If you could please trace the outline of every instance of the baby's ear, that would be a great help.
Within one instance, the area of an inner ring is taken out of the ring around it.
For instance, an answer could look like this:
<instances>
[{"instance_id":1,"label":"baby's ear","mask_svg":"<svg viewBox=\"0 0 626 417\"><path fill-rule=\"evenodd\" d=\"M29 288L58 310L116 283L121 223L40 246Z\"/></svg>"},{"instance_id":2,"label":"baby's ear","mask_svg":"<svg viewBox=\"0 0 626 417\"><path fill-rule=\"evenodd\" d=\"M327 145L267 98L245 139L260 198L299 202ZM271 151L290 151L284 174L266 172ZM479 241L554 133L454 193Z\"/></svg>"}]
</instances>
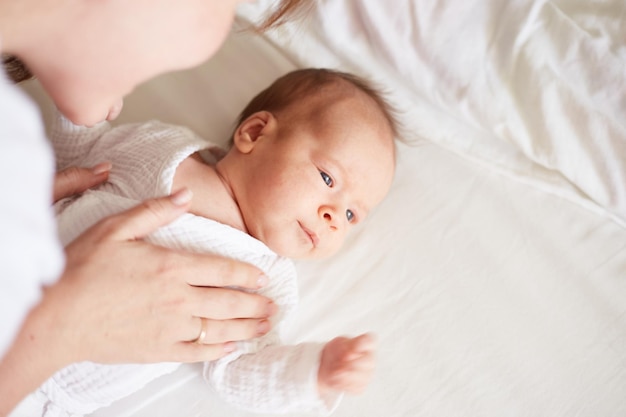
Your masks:
<instances>
[{"instance_id":1,"label":"baby's ear","mask_svg":"<svg viewBox=\"0 0 626 417\"><path fill-rule=\"evenodd\" d=\"M233 136L233 144L240 152L245 154L251 152L258 140L273 133L276 127L276 120L272 113L265 111L261 111L252 114L241 123L237 128Z\"/></svg>"}]
</instances>

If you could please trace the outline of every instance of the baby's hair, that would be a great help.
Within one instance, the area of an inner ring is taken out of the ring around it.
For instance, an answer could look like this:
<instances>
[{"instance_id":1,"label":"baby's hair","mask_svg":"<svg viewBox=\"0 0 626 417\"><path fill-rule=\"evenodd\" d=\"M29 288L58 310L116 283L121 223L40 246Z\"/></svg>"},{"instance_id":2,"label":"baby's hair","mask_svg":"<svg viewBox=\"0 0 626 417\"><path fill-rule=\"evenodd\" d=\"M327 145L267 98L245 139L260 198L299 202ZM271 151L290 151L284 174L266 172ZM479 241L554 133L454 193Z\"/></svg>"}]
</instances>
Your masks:
<instances>
[{"instance_id":1,"label":"baby's hair","mask_svg":"<svg viewBox=\"0 0 626 417\"><path fill-rule=\"evenodd\" d=\"M346 83L372 99L388 123L394 137L398 137L398 123L394 115L395 111L383 96L381 91L363 78L352 74L335 70L320 68L309 68L292 71L275 80L272 84L253 98L239 115L237 122L237 126L255 112L266 111L273 113L278 113L292 104L317 95L326 88L340 86Z\"/></svg>"}]
</instances>

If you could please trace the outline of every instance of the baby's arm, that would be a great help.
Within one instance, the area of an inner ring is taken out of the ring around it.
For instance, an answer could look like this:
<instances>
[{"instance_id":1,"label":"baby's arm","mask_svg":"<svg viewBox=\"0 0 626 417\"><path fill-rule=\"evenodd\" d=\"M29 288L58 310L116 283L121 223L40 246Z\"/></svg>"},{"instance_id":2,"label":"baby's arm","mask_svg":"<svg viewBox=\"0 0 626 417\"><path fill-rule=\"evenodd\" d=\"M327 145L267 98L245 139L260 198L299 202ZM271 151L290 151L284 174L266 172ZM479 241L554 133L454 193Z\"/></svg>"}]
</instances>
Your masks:
<instances>
[{"instance_id":1,"label":"baby's arm","mask_svg":"<svg viewBox=\"0 0 626 417\"><path fill-rule=\"evenodd\" d=\"M205 370L205 377L212 387L223 399L236 406L257 412L268 412L281 413L315 411L326 415L335 408L343 393L357 394L363 391L371 380L375 363L375 341L373 335L365 334L354 338L338 337L324 345L310 343L293 346L277 345L269 345L257 352L224 358L207 364Z\"/></svg>"},{"instance_id":2,"label":"baby's arm","mask_svg":"<svg viewBox=\"0 0 626 417\"><path fill-rule=\"evenodd\" d=\"M318 412L327 413L335 407L340 397L339 393L328 392L322 397L318 391L317 378L321 354L324 345L311 343L292 346L280 345L269 345L254 353L250 353L239 356L235 353L228 357L205 364L205 378L214 390L226 401L238 407L256 412L275 413L306 412Z\"/></svg>"},{"instance_id":3,"label":"baby's arm","mask_svg":"<svg viewBox=\"0 0 626 417\"><path fill-rule=\"evenodd\" d=\"M238 350L224 358L206 364L204 377L222 398L236 406L257 412L287 413L312 411L327 414L337 406L343 392L357 393L363 390L371 378L374 366L374 337L367 334L353 338L337 338L325 344L307 343L291 346L281 345L281 329L286 326L295 309L297 302L297 283L292 262L276 262L267 274L272 277L264 295L270 297L281 308L272 331L258 339L238 343Z\"/></svg>"},{"instance_id":4,"label":"baby's arm","mask_svg":"<svg viewBox=\"0 0 626 417\"><path fill-rule=\"evenodd\" d=\"M364 391L371 379L375 366L375 338L369 334L364 334L354 338L337 337L326 344L323 349L318 374L318 389L321 396L330 391L337 391L357 394Z\"/></svg>"},{"instance_id":5,"label":"baby's arm","mask_svg":"<svg viewBox=\"0 0 626 417\"><path fill-rule=\"evenodd\" d=\"M324 343L306 343L295 345L281 345L282 331L292 319L297 305L297 283L295 267L287 258L259 258L254 263L263 269L270 278L270 284L261 290L262 294L272 299L279 308L279 313L274 316L274 326L270 332L259 338L247 341L239 342L237 350L227 356L216 361L205 363L204 377L212 388L226 401L238 407L256 412L290 413L311 411L320 412L327 412L335 407L341 395L333 393L321 398L317 384L318 371Z\"/></svg>"}]
</instances>

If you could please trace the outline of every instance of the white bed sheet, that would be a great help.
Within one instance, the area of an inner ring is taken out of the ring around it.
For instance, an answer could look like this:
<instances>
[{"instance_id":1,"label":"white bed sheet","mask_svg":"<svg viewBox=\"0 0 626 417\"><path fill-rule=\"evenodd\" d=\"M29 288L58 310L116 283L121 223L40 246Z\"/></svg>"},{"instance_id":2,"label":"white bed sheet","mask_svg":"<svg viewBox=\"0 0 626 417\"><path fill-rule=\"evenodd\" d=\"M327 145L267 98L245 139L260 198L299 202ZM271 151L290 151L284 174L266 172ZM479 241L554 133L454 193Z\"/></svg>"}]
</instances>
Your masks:
<instances>
[{"instance_id":1,"label":"white bed sheet","mask_svg":"<svg viewBox=\"0 0 626 417\"><path fill-rule=\"evenodd\" d=\"M475 4L445 1L370 1L326 0L305 28L286 27L263 38L235 32L218 55L200 69L164 76L138 89L127 101L120 122L155 118L188 125L209 138L226 140L236 115L247 100L280 74L301 66L330 66L372 76L391 90L393 99L403 109L407 130L419 138L412 145L400 145L396 179L388 198L350 238L341 253L326 262L299 262L302 306L288 341L326 340L338 335L374 331L380 340L379 366L373 383L361 397L347 397L333 416L626 416L626 236L624 208L624 87L624 26L614 24L621 2L486 1ZM252 416L220 401L201 380L201 366L189 364L93 416L126 416ZM598 72L587 74L591 51L578 41L568 62L561 59L571 34L590 33L611 52L591 62ZM520 78L510 65L549 69L543 84L534 85L536 71ZM265 3L261 1L240 12L239 23L255 18ZM29 401L14 416L28 415Z\"/></svg>"},{"instance_id":2,"label":"white bed sheet","mask_svg":"<svg viewBox=\"0 0 626 417\"><path fill-rule=\"evenodd\" d=\"M626 224L626 122L626 3L622 0L489 0L470 3L438 0L319 0L306 32L299 26L289 25L269 37L299 65L338 65L375 78L392 87L397 102L403 103L408 131L483 163L506 174L567 198ZM248 6L241 14L254 21L270 1L266 0Z\"/></svg>"}]
</instances>

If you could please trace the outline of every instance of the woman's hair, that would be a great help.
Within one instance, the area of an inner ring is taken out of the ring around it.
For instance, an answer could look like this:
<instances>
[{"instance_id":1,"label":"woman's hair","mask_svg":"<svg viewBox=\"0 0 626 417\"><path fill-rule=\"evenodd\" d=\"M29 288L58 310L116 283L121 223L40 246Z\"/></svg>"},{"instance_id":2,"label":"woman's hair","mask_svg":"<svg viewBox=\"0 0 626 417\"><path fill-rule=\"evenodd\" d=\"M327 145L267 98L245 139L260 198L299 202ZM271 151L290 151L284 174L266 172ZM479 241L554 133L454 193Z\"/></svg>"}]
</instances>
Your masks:
<instances>
[{"instance_id":1,"label":"woman's hair","mask_svg":"<svg viewBox=\"0 0 626 417\"><path fill-rule=\"evenodd\" d=\"M284 23L298 14L303 13L313 5L313 0L281 0L276 9L255 28L255 31L262 32L278 26ZM33 75L23 62L17 56L2 54L3 65L8 78L15 83L18 83L30 79Z\"/></svg>"},{"instance_id":2,"label":"woman's hair","mask_svg":"<svg viewBox=\"0 0 626 417\"><path fill-rule=\"evenodd\" d=\"M292 18L297 18L309 11L313 6L315 0L282 0L275 10L264 19L255 29L260 32L263 32L281 25Z\"/></svg>"},{"instance_id":3,"label":"woman's hair","mask_svg":"<svg viewBox=\"0 0 626 417\"><path fill-rule=\"evenodd\" d=\"M15 84L32 78L32 74L22 61L16 57L12 55L2 54L2 60L5 72L10 80L12 80Z\"/></svg>"},{"instance_id":4,"label":"woman's hair","mask_svg":"<svg viewBox=\"0 0 626 417\"><path fill-rule=\"evenodd\" d=\"M253 98L238 116L237 127L251 115L260 111L266 111L277 113L293 104L318 95L328 88L352 87L361 92L372 99L388 123L394 137L399 137L399 123L395 116L397 112L383 96L383 93L369 82L362 78L352 74L334 70L321 68L309 68L292 71L277 79L268 87Z\"/></svg>"}]
</instances>

